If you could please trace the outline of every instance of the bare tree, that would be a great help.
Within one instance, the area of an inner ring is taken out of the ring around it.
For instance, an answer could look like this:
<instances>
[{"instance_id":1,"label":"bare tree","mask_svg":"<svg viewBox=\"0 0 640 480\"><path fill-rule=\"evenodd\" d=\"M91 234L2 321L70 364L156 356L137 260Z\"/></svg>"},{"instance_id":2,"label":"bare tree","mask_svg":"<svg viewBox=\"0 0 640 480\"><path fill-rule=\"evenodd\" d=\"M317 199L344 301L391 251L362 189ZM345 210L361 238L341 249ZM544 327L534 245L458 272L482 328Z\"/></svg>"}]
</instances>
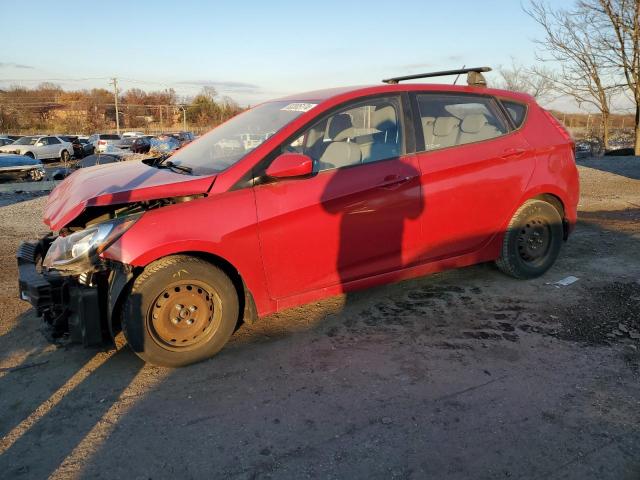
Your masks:
<instances>
[{"instance_id":1,"label":"bare tree","mask_svg":"<svg viewBox=\"0 0 640 480\"><path fill-rule=\"evenodd\" d=\"M555 62L558 66L557 75L550 75L542 68L535 69L539 75L553 82L556 90L575 99L579 106L586 105L594 107L599 111L601 120L601 139L606 149L609 138L609 120L611 112L611 99L619 87L606 62L606 58L597 40L599 26L589 9L580 2L571 10L559 9L553 10L544 2L537 0L531 0L530 6L526 11L543 29L545 33L544 39L536 41L540 48L538 59L545 62ZM600 0L587 0L592 2Z\"/></svg>"},{"instance_id":2,"label":"bare tree","mask_svg":"<svg viewBox=\"0 0 640 480\"><path fill-rule=\"evenodd\" d=\"M497 70L500 76L497 86L506 90L517 91L526 93L534 97L540 102L550 101L554 96L555 84L555 76L552 71L544 67L539 69L524 66L520 64L512 57L511 65L506 67L502 66Z\"/></svg>"},{"instance_id":3,"label":"bare tree","mask_svg":"<svg viewBox=\"0 0 640 480\"><path fill-rule=\"evenodd\" d=\"M605 59L605 64L617 75L622 76L622 82L627 88L631 98L635 105L635 155L640 155L640 0L581 0L578 7L587 12L590 16L594 25L598 27L596 39L599 43L601 56Z\"/></svg>"}]
</instances>

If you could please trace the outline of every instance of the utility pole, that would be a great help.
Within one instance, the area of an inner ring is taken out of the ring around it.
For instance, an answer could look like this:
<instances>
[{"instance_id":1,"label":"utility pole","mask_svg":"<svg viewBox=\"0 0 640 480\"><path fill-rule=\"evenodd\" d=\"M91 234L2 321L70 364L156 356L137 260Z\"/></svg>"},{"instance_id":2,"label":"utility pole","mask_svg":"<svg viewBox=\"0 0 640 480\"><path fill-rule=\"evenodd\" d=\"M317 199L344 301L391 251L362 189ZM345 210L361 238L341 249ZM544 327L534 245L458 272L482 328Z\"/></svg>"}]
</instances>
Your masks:
<instances>
[{"instance_id":1,"label":"utility pole","mask_svg":"<svg viewBox=\"0 0 640 480\"><path fill-rule=\"evenodd\" d=\"M186 110L184 106L185 105L180 105L181 110L182 108L183 116L183 131L185 131L187 130L186 125Z\"/></svg>"},{"instance_id":2,"label":"utility pole","mask_svg":"<svg viewBox=\"0 0 640 480\"><path fill-rule=\"evenodd\" d=\"M113 77L109 83L113 85L114 89L115 109L116 123L116 127L117 133L119 136L120 132L119 113L118 106L118 93L117 78Z\"/></svg>"}]
</instances>

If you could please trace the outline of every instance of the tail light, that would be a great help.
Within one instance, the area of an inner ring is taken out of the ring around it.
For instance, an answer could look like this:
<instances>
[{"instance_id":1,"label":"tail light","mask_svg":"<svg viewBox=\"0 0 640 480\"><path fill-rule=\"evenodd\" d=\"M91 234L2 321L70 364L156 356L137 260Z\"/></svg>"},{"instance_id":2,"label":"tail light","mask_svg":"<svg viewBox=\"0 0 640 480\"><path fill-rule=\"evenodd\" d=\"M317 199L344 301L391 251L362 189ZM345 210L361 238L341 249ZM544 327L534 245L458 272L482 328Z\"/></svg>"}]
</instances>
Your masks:
<instances>
[{"instance_id":1,"label":"tail light","mask_svg":"<svg viewBox=\"0 0 640 480\"><path fill-rule=\"evenodd\" d=\"M108 143L104 140L99 140L98 143L100 145L105 145Z\"/></svg>"}]
</instances>

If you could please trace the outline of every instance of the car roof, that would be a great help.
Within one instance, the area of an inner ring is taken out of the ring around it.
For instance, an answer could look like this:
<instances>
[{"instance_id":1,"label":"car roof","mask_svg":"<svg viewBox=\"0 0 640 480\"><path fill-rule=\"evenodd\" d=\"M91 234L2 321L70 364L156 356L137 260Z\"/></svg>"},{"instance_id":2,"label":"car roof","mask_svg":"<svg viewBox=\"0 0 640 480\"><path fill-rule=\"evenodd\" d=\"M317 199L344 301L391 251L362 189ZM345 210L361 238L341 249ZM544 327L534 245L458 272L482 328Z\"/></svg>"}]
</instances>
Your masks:
<instances>
[{"instance_id":1,"label":"car roof","mask_svg":"<svg viewBox=\"0 0 640 480\"><path fill-rule=\"evenodd\" d=\"M400 84L385 84L339 87L312 91L300 93L276 99L275 101L322 102L340 97L351 98L356 98L362 96L389 93L394 93L410 91L443 92L489 95L507 98L522 102L528 103L534 101L533 97L524 93L483 87L460 85L424 83L404 83Z\"/></svg>"}]
</instances>

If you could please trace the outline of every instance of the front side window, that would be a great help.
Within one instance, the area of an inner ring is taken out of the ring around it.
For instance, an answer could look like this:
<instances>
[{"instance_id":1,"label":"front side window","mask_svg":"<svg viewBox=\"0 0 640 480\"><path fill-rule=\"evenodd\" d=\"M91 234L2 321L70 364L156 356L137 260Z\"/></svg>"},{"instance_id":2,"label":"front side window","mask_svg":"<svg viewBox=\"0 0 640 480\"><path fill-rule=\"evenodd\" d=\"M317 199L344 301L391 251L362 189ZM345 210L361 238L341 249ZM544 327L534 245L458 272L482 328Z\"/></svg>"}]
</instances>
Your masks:
<instances>
[{"instance_id":1,"label":"front side window","mask_svg":"<svg viewBox=\"0 0 640 480\"><path fill-rule=\"evenodd\" d=\"M321 119L292 142L284 146L283 151L302 153L310 157L313 161L316 172L399 157L402 153L402 127L401 122L402 114L400 98L393 96L368 99L348 106Z\"/></svg>"},{"instance_id":2,"label":"front side window","mask_svg":"<svg viewBox=\"0 0 640 480\"><path fill-rule=\"evenodd\" d=\"M469 95L441 94L418 94L417 99L424 142L423 150L428 151L487 140L498 137L507 133L508 128L497 110L495 103L491 98Z\"/></svg>"},{"instance_id":3,"label":"front side window","mask_svg":"<svg viewBox=\"0 0 640 480\"><path fill-rule=\"evenodd\" d=\"M283 101L274 101L265 103L239 114L188 145L171 156L171 160L174 164L192 168L194 174L201 175L221 172L234 165L266 140L302 114L318 105L314 103Z\"/></svg>"}]
</instances>

